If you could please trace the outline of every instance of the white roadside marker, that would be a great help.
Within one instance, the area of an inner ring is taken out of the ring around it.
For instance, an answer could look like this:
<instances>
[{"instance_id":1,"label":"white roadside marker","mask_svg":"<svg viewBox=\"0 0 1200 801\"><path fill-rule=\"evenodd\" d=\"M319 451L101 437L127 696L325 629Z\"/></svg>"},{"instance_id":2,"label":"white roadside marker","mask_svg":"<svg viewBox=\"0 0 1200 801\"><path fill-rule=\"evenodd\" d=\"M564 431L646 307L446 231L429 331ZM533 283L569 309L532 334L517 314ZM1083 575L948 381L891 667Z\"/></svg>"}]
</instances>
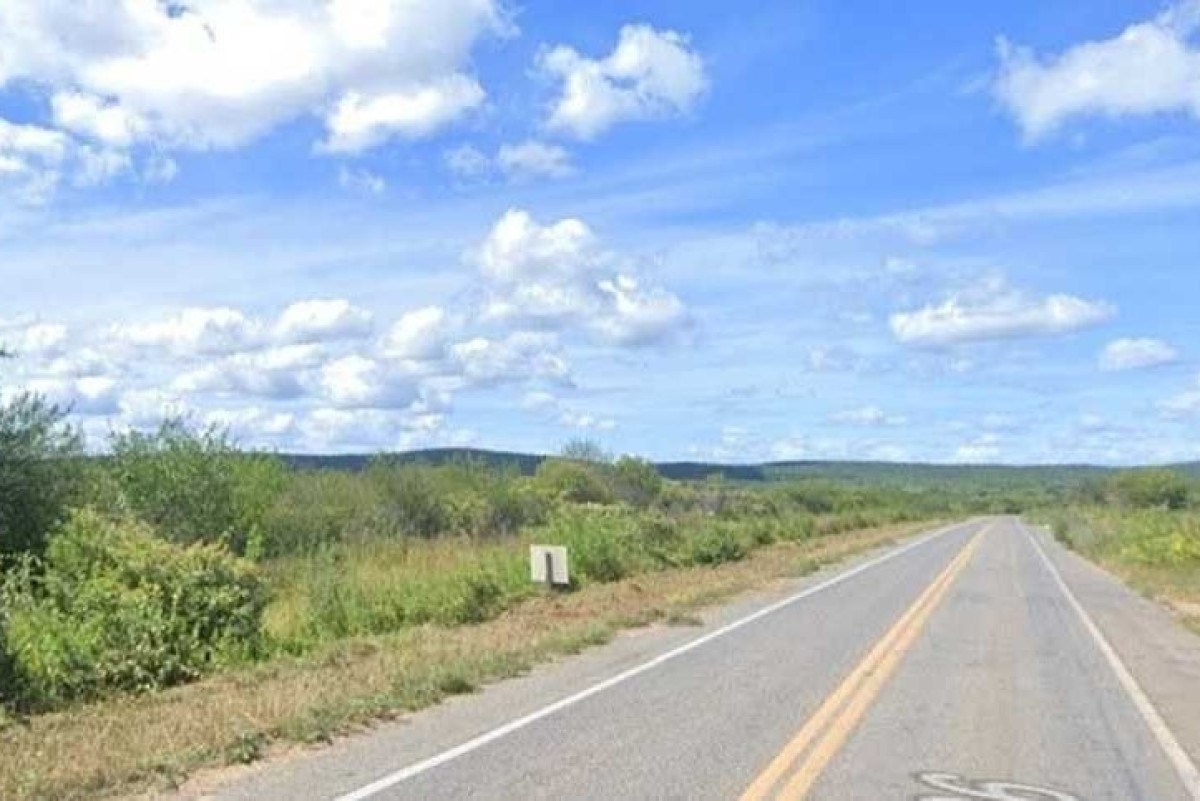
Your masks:
<instances>
[{"instance_id":1,"label":"white roadside marker","mask_svg":"<svg viewBox=\"0 0 1200 801\"><path fill-rule=\"evenodd\" d=\"M461 757L528 726L653 669L804 599L837 585L859 574L893 559L936 538L977 522L972 520L939 529L904 546L894 549L800 592L781 600L645 662L535 711L484 733L459 745L394 772L358 789L337 797L334 801L362 801L400 783Z\"/></svg>"}]
</instances>

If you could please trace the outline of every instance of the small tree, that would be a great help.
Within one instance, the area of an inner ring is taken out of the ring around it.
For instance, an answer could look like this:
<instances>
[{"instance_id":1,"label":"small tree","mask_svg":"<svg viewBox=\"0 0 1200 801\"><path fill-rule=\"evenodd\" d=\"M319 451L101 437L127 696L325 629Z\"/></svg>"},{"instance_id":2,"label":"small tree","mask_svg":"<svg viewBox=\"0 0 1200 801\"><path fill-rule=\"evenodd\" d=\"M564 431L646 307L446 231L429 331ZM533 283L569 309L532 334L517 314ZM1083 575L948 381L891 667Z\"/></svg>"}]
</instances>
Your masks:
<instances>
[{"instance_id":1,"label":"small tree","mask_svg":"<svg viewBox=\"0 0 1200 801\"><path fill-rule=\"evenodd\" d=\"M156 527L165 537L179 543L222 542L241 555L249 543L261 530L264 517L285 484L284 466L273 456L242 453L221 429L194 430L183 419L168 419L153 433L133 431L111 435L112 470L126 506L142 519Z\"/></svg>"},{"instance_id":2,"label":"small tree","mask_svg":"<svg viewBox=\"0 0 1200 801\"><path fill-rule=\"evenodd\" d=\"M78 487L83 449L81 434L65 422L67 411L35 395L22 394L0 407L0 558L26 553L40 553L44 547L49 531L65 518L66 510Z\"/></svg>"},{"instance_id":3,"label":"small tree","mask_svg":"<svg viewBox=\"0 0 1200 801\"><path fill-rule=\"evenodd\" d=\"M583 438L577 438L569 441L562 447L560 456L567 460L599 464L608 464L611 460L610 455L596 442Z\"/></svg>"},{"instance_id":4,"label":"small tree","mask_svg":"<svg viewBox=\"0 0 1200 801\"><path fill-rule=\"evenodd\" d=\"M636 507L646 507L653 503L660 496L663 486L663 479L654 465L647 461L636 457L626 455L620 457L613 466L613 487L618 498Z\"/></svg>"}]
</instances>

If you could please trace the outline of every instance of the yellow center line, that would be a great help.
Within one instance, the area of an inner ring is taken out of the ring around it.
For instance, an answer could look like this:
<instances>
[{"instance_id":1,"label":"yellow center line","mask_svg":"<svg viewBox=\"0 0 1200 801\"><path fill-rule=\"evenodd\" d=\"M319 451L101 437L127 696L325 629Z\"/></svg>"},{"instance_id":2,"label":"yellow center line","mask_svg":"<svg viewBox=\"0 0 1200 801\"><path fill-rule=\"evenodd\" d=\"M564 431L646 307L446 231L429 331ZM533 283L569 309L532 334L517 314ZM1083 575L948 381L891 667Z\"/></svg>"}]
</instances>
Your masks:
<instances>
[{"instance_id":1,"label":"yellow center line","mask_svg":"<svg viewBox=\"0 0 1200 801\"><path fill-rule=\"evenodd\" d=\"M791 777L775 797L783 799L799 799L804 797L824 768L848 738L852 730L870 706L906 652L917 638L927 621L954 581L966 566L989 527L975 536L931 583L807 721L796 735L742 794L741 801L757 801L771 797L771 791L791 772ZM791 770L822 731L821 738L797 770Z\"/></svg>"}]
</instances>

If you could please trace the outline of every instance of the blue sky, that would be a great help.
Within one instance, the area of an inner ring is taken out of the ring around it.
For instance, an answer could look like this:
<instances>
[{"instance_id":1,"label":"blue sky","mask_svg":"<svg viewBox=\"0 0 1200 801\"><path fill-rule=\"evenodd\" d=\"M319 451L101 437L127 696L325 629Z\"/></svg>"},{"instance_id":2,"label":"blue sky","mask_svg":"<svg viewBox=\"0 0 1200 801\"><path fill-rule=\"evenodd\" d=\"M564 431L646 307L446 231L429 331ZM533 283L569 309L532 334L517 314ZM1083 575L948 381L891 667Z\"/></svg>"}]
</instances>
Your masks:
<instances>
[{"instance_id":1,"label":"blue sky","mask_svg":"<svg viewBox=\"0 0 1200 801\"><path fill-rule=\"evenodd\" d=\"M31 389L69 406L97 449L111 429L149 426L168 413L226 426L247 445L314 452L365 451L457 444L551 452L573 436L656 458L1148 463L1200 458L1200 276L1200 3L1085 2L978 4L915 1L893 9L863 2L508 4L493 0L107 0L6 0L0 10L0 341L17 355L0 367L0 397Z\"/></svg>"}]
</instances>

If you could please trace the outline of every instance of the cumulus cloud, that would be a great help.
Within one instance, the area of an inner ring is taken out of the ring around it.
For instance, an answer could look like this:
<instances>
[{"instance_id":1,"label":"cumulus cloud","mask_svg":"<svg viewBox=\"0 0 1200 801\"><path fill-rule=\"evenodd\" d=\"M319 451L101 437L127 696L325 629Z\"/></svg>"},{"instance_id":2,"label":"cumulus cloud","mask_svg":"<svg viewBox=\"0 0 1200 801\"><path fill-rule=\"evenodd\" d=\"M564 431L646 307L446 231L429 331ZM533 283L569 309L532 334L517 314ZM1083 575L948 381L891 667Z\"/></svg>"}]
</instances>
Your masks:
<instances>
[{"instance_id":1,"label":"cumulus cloud","mask_svg":"<svg viewBox=\"0 0 1200 801\"><path fill-rule=\"evenodd\" d=\"M184 395L207 394L260 397L278 400L294 399L306 394L310 383L309 372L323 361L324 354L318 346L309 344L280 347L256 352L235 354L226 358L179 374L171 381L171 390Z\"/></svg>"},{"instance_id":2,"label":"cumulus cloud","mask_svg":"<svg viewBox=\"0 0 1200 801\"><path fill-rule=\"evenodd\" d=\"M1132 25L1113 38L1080 43L1055 56L1040 59L1032 50L999 40L1000 69L993 88L996 96L1015 117L1028 139L1038 139L1056 130L1069 118L1090 115L1116 117L1181 111L1200 118L1200 50L1192 40L1200 25L1200 1L1184 0L1150 20Z\"/></svg>"},{"instance_id":3,"label":"cumulus cloud","mask_svg":"<svg viewBox=\"0 0 1200 801\"><path fill-rule=\"evenodd\" d=\"M131 169L132 161L128 154L108 148L83 144L59 131L37 125L19 124L0 118L0 189L24 205L42 205L52 198L67 176L75 186L91 186L105 182Z\"/></svg>"},{"instance_id":4,"label":"cumulus cloud","mask_svg":"<svg viewBox=\"0 0 1200 801\"><path fill-rule=\"evenodd\" d=\"M494 385L534 379L546 379L564 383L570 383L570 367L562 352L557 336L551 333L518 331L501 338L475 337L452 345L449 352L451 360L465 381L478 385Z\"/></svg>"},{"instance_id":5,"label":"cumulus cloud","mask_svg":"<svg viewBox=\"0 0 1200 801\"><path fill-rule=\"evenodd\" d=\"M453 326L445 310L438 306L428 306L405 313L390 327L381 344L383 354L392 358L417 361L429 361L441 359L444 355Z\"/></svg>"},{"instance_id":6,"label":"cumulus cloud","mask_svg":"<svg viewBox=\"0 0 1200 801\"><path fill-rule=\"evenodd\" d=\"M499 219L480 247L470 255L487 283L483 317L550 329L561 329L580 324L599 338L618 345L639 346L665 341L683 330L689 322L685 306L676 296L661 288L644 286L615 255L603 249L592 231L581 220L570 218L546 225L539 224L526 211L510 210Z\"/></svg>"},{"instance_id":7,"label":"cumulus cloud","mask_svg":"<svg viewBox=\"0 0 1200 801\"><path fill-rule=\"evenodd\" d=\"M1103 371L1120 371L1157 366L1172 363L1178 359L1178 352L1169 344L1160 340L1149 338L1121 338L1108 343L1100 354L1099 365Z\"/></svg>"},{"instance_id":8,"label":"cumulus cloud","mask_svg":"<svg viewBox=\"0 0 1200 801\"><path fill-rule=\"evenodd\" d=\"M389 364L359 354L352 354L328 363L321 368L320 383L325 397L337 407L386 409L405 408L419 399L418 375L393 364Z\"/></svg>"},{"instance_id":9,"label":"cumulus cloud","mask_svg":"<svg viewBox=\"0 0 1200 801\"><path fill-rule=\"evenodd\" d=\"M118 412L119 388L116 378L108 376L85 376L80 378L60 377L37 377L24 382L20 387L5 387L2 395L5 402L19 392L27 392L42 396L49 402L78 415L88 416L109 415Z\"/></svg>"},{"instance_id":10,"label":"cumulus cloud","mask_svg":"<svg viewBox=\"0 0 1200 801\"><path fill-rule=\"evenodd\" d=\"M514 28L496 0L353 0L256 2L252 0L193 0L187 4L122 0L100 4L60 0L6 0L0 7L0 86L30 86L50 97L55 124L89 140L123 148L141 142L188 149L239 146L304 115L322 117L327 131L323 147L343 152L373 147L393 137L420 138L455 120L484 101L485 92L468 70L471 50L483 37L508 35Z\"/></svg>"},{"instance_id":11,"label":"cumulus cloud","mask_svg":"<svg viewBox=\"0 0 1200 801\"><path fill-rule=\"evenodd\" d=\"M188 308L166 318L154 322L114 324L109 330L110 337L117 341L140 347L159 348L181 354L221 354L246 350L260 342L263 334L263 324L239 310L227 307Z\"/></svg>"},{"instance_id":12,"label":"cumulus cloud","mask_svg":"<svg viewBox=\"0 0 1200 801\"><path fill-rule=\"evenodd\" d=\"M906 345L937 347L969 342L1060 335L1105 323L1116 315L1116 308L1108 302L1089 300L1066 294L1055 294L1042 298L1032 297L1007 287L1002 281L990 281L968 293L951 295L942 302L911 311L891 314L890 327L897 340Z\"/></svg>"},{"instance_id":13,"label":"cumulus cloud","mask_svg":"<svg viewBox=\"0 0 1200 801\"><path fill-rule=\"evenodd\" d=\"M157 320L116 324L109 328L108 335L113 341L136 347L161 350L178 356L197 355L229 355L261 348L271 344L298 344L366 338L373 331L373 318L370 312L343 299L309 299L295 302L286 307L273 322L230 307L199 307L187 308Z\"/></svg>"},{"instance_id":14,"label":"cumulus cloud","mask_svg":"<svg viewBox=\"0 0 1200 801\"><path fill-rule=\"evenodd\" d=\"M644 23L622 26L615 49L603 59L588 58L569 46L561 45L544 50L538 57L538 68L545 74L562 81L561 94L552 105L546 127L584 139L590 139L623 121L659 118L688 113L709 87L703 61L691 47L687 37L672 30L659 31Z\"/></svg>"},{"instance_id":15,"label":"cumulus cloud","mask_svg":"<svg viewBox=\"0 0 1200 801\"><path fill-rule=\"evenodd\" d=\"M0 346L16 355L36 357L56 357L64 354L69 335L68 328L64 324L30 320L6 321L0 318Z\"/></svg>"},{"instance_id":16,"label":"cumulus cloud","mask_svg":"<svg viewBox=\"0 0 1200 801\"><path fill-rule=\"evenodd\" d=\"M371 333L373 324L371 313L343 299L317 299L297 302L285 308L274 327L274 334L281 342L306 342L365 337Z\"/></svg>"}]
</instances>

